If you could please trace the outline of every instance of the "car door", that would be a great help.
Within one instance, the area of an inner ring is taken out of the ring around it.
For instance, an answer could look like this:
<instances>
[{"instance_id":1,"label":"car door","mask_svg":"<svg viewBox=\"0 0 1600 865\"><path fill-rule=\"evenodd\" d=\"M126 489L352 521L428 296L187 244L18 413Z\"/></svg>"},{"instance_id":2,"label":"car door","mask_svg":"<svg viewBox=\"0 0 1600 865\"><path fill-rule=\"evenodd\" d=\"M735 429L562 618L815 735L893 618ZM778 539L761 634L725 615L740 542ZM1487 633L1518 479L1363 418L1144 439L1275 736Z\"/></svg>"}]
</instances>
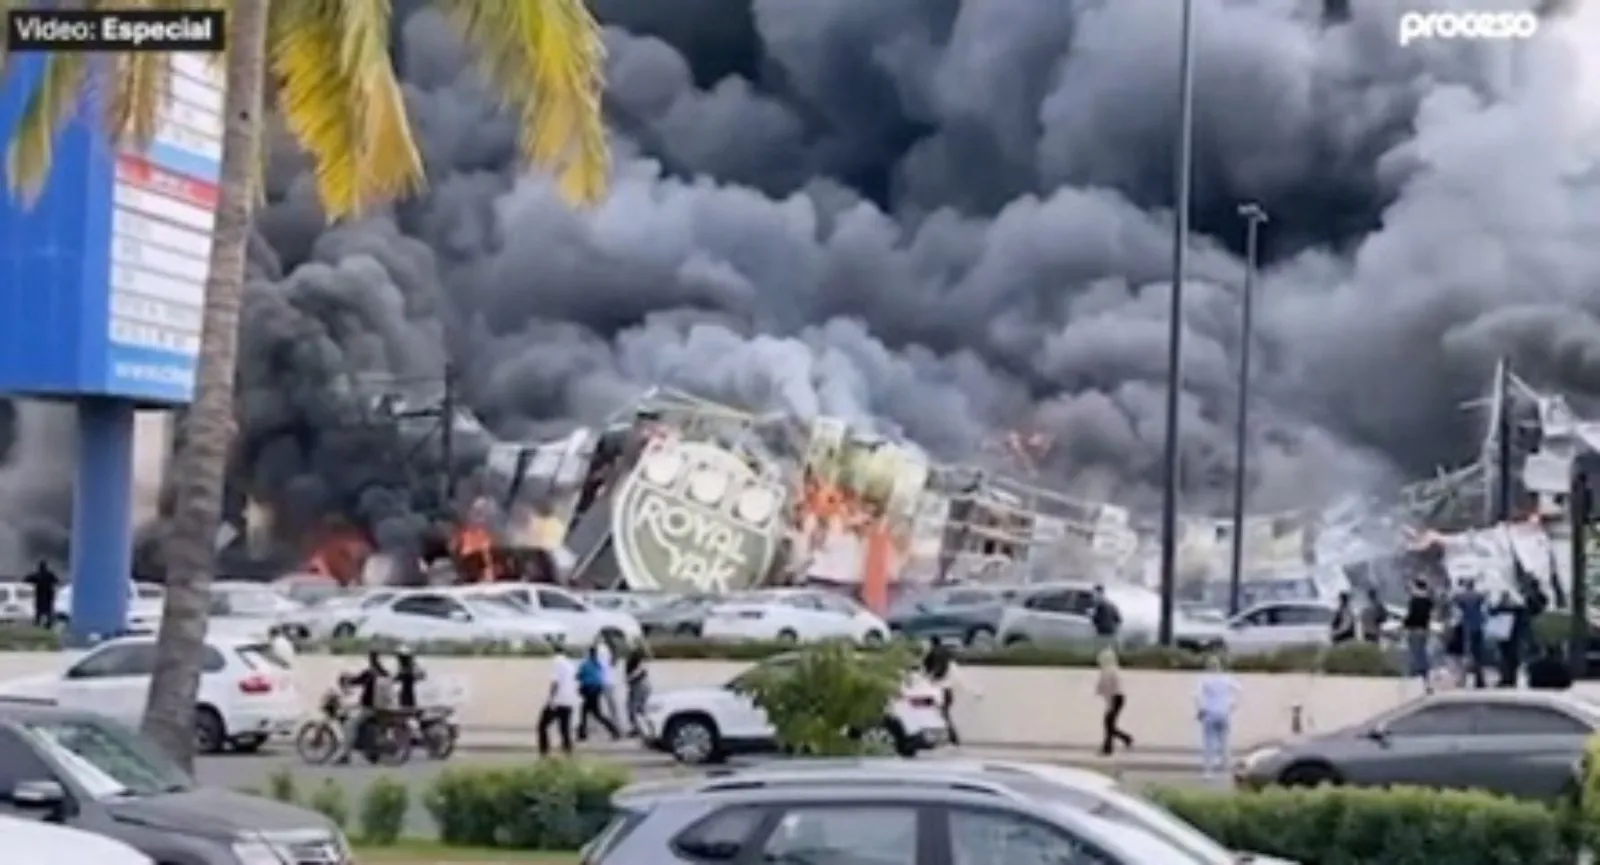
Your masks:
<instances>
[{"instance_id":1,"label":"car door","mask_svg":"<svg viewBox=\"0 0 1600 865\"><path fill-rule=\"evenodd\" d=\"M1112 851L1086 839L1078 837L1060 826L1049 824L1029 816L1000 808L959 805L935 811L937 822L931 834L942 851L947 849L948 855L937 860L954 865L1146 865L1142 862L1125 862Z\"/></svg>"},{"instance_id":2,"label":"car door","mask_svg":"<svg viewBox=\"0 0 1600 865\"><path fill-rule=\"evenodd\" d=\"M1464 740L1472 734L1476 708L1473 704L1455 701L1424 702L1401 709L1373 724L1370 730L1357 732L1336 742L1340 753L1333 754L1336 768L1349 782L1359 785L1403 784L1445 787L1461 786L1461 778L1450 771L1449 762L1461 755Z\"/></svg>"},{"instance_id":3,"label":"car door","mask_svg":"<svg viewBox=\"0 0 1600 865\"><path fill-rule=\"evenodd\" d=\"M919 634L964 642L976 626L987 628L992 636L997 617L998 597L994 592L974 589L955 589L925 606L919 620Z\"/></svg>"},{"instance_id":4,"label":"car door","mask_svg":"<svg viewBox=\"0 0 1600 865\"><path fill-rule=\"evenodd\" d=\"M875 625L871 620L870 615L844 598L829 594L819 593L810 597L817 603L818 626L819 636L835 638L839 637L858 638Z\"/></svg>"},{"instance_id":5,"label":"car door","mask_svg":"<svg viewBox=\"0 0 1600 865\"><path fill-rule=\"evenodd\" d=\"M12 802L11 795L19 784L46 781L63 782L51 767L37 752L33 746L12 729L0 728L0 815L37 820L40 815L36 807L19 807Z\"/></svg>"},{"instance_id":6,"label":"car door","mask_svg":"<svg viewBox=\"0 0 1600 865\"><path fill-rule=\"evenodd\" d=\"M751 861L773 863L869 863L873 865L923 865L936 861L926 841L924 811L913 804L890 801L808 802L776 806L780 810L776 820L767 821L765 837L758 839ZM983 865L1011 865L1003 860L991 860Z\"/></svg>"},{"instance_id":7,"label":"car door","mask_svg":"<svg viewBox=\"0 0 1600 865\"><path fill-rule=\"evenodd\" d=\"M155 660L154 642L138 642L109 644L92 651L66 670L58 690L58 704L65 708L99 713L136 727L142 715Z\"/></svg>"},{"instance_id":8,"label":"car door","mask_svg":"<svg viewBox=\"0 0 1600 865\"><path fill-rule=\"evenodd\" d=\"M1591 724L1554 705L1486 702L1475 713L1473 733L1462 744L1462 750L1449 768L1463 777L1459 786L1477 787L1511 796L1529 798L1551 798L1561 795L1572 778L1572 767L1583 755L1586 743L1593 732Z\"/></svg>"},{"instance_id":9,"label":"car door","mask_svg":"<svg viewBox=\"0 0 1600 865\"><path fill-rule=\"evenodd\" d=\"M1283 602L1278 607L1275 629L1275 648L1321 645L1328 642L1334 611L1326 606L1296 602Z\"/></svg>"},{"instance_id":10,"label":"car door","mask_svg":"<svg viewBox=\"0 0 1600 865\"><path fill-rule=\"evenodd\" d=\"M383 634L391 638L418 640L466 640L472 617L457 601L439 594L427 593L407 595L396 599L389 607L393 620L393 633Z\"/></svg>"}]
</instances>

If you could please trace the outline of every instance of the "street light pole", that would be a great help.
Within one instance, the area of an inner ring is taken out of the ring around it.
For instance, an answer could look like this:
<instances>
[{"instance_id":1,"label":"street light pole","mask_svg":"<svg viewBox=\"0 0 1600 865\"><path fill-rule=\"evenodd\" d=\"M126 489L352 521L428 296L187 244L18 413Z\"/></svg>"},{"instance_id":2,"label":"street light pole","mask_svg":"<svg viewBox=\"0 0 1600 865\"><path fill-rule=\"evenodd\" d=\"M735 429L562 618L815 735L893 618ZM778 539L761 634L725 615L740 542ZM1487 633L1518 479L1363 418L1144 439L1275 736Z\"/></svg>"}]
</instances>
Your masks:
<instances>
[{"instance_id":1,"label":"street light pole","mask_svg":"<svg viewBox=\"0 0 1600 865\"><path fill-rule=\"evenodd\" d=\"M1246 203L1239 207L1238 213L1246 222L1246 265L1241 298L1241 341L1238 380L1238 400L1236 422L1235 467L1232 509L1232 538L1229 595L1229 615L1237 615L1241 605L1243 554L1242 534L1245 509L1251 348L1253 339L1253 300L1258 262L1258 243L1260 226L1268 221L1267 213L1256 203Z\"/></svg>"},{"instance_id":2,"label":"street light pole","mask_svg":"<svg viewBox=\"0 0 1600 865\"><path fill-rule=\"evenodd\" d=\"M1179 486L1180 451L1179 447L1181 378L1182 296L1187 267L1186 247L1190 221L1194 104L1194 0L1182 0L1181 11L1179 65L1179 115L1176 147L1175 200L1168 344L1168 389L1166 403L1166 437L1163 463L1164 477L1161 521L1160 582L1161 593L1158 638L1161 645L1172 646L1176 582L1177 514Z\"/></svg>"}]
</instances>

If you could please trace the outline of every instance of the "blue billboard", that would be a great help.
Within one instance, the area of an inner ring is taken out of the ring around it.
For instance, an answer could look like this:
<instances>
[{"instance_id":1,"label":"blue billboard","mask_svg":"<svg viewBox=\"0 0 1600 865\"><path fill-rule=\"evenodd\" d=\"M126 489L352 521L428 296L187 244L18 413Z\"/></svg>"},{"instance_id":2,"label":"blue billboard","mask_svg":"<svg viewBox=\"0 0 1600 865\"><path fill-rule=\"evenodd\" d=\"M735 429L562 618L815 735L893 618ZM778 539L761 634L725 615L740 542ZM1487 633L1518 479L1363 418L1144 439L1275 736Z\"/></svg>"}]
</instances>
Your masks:
<instances>
[{"instance_id":1,"label":"blue billboard","mask_svg":"<svg viewBox=\"0 0 1600 865\"><path fill-rule=\"evenodd\" d=\"M223 87L218 66L205 54L172 54L170 78L153 141L145 148L120 147L107 136L98 106L84 104L56 138L52 171L35 201L0 195L0 395L75 401L79 412L78 468L72 544L72 629L80 636L104 636L122 629L126 617L131 538L130 513L133 414L136 408L174 407L192 399L221 161ZM39 54L11 55L0 96L0 141L10 142L48 56Z\"/></svg>"}]
</instances>

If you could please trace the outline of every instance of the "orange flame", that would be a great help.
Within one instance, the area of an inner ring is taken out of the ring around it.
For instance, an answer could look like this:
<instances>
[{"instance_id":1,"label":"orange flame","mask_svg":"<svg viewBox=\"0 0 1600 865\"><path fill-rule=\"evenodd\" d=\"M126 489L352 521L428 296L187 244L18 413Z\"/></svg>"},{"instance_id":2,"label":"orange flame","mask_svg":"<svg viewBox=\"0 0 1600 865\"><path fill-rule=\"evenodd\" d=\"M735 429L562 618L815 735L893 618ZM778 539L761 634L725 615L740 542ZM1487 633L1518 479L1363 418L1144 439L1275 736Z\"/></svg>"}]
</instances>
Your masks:
<instances>
[{"instance_id":1,"label":"orange flame","mask_svg":"<svg viewBox=\"0 0 1600 865\"><path fill-rule=\"evenodd\" d=\"M452 552L464 579L473 582L496 580L496 567L493 556L494 540L490 532L479 526L468 524L457 527L452 543Z\"/></svg>"},{"instance_id":2,"label":"orange flame","mask_svg":"<svg viewBox=\"0 0 1600 865\"><path fill-rule=\"evenodd\" d=\"M329 531L320 542L316 544L307 560L306 571L330 577L343 585L359 583L363 566L372 549L364 536L357 530L346 528Z\"/></svg>"}]
</instances>

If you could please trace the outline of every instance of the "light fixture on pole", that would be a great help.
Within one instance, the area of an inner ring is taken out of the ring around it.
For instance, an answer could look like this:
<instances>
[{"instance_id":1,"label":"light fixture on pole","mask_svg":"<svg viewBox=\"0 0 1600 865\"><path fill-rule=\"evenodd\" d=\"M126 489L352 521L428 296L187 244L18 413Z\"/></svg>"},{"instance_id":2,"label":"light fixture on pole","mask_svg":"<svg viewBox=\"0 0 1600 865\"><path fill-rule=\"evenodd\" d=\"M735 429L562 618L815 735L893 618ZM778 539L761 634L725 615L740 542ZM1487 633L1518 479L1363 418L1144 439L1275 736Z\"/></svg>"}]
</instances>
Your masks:
<instances>
[{"instance_id":1,"label":"light fixture on pole","mask_svg":"<svg viewBox=\"0 0 1600 865\"><path fill-rule=\"evenodd\" d=\"M1176 146L1175 203L1172 257L1173 261L1168 342L1168 390L1166 402L1166 436L1163 464L1164 480L1160 533L1160 607L1158 640L1161 645L1172 646L1176 584L1177 522L1180 458L1179 442L1181 377L1182 295L1187 273L1187 239L1190 221L1194 104L1194 0L1181 0L1179 63L1179 114Z\"/></svg>"},{"instance_id":2,"label":"light fixture on pole","mask_svg":"<svg viewBox=\"0 0 1600 865\"><path fill-rule=\"evenodd\" d=\"M1232 537L1228 607L1230 616L1239 614L1241 603L1244 540L1242 536L1245 508L1250 387L1251 346L1253 339L1253 301L1258 263L1258 243L1260 226L1268 221L1267 213L1256 203L1246 203L1239 207L1238 213L1246 222L1246 262L1241 301L1241 325L1236 426L1234 486L1232 508Z\"/></svg>"}]
</instances>

